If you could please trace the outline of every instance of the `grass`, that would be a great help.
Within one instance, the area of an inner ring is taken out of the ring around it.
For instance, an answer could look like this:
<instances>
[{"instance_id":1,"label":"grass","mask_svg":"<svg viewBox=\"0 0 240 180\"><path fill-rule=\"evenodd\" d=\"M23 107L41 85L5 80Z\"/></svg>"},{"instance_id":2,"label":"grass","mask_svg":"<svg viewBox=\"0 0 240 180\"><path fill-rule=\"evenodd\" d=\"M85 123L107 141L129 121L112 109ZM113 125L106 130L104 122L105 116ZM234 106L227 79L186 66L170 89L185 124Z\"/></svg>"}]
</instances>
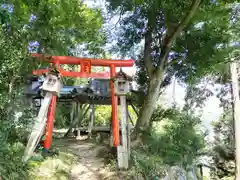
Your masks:
<instances>
[{"instance_id":1,"label":"grass","mask_svg":"<svg viewBox=\"0 0 240 180\"><path fill-rule=\"evenodd\" d=\"M60 152L58 156L50 157L47 158L43 161L38 161L34 160L35 158L29 162L30 170L29 169L30 179L41 180L68 180L70 176L70 172L72 164L74 164L75 160L74 155L67 152Z\"/></svg>"}]
</instances>

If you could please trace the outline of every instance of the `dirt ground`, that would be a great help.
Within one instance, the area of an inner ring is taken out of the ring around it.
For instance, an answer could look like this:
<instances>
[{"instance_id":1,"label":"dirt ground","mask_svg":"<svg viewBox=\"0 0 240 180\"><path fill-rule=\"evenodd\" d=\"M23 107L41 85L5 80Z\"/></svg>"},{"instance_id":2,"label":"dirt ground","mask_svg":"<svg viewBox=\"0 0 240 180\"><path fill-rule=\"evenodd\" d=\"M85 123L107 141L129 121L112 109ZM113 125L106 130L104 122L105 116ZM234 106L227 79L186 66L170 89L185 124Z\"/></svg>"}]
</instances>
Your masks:
<instances>
[{"instance_id":1,"label":"dirt ground","mask_svg":"<svg viewBox=\"0 0 240 180\"><path fill-rule=\"evenodd\" d=\"M83 137L80 141L75 138L62 139L58 141L57 140L55 146L61 151L68 152L74 155L76 159L75 163L71 166L70 173L70 179L73 180L119 180L126 179L120 173L111 171L112 168L109 160L110 156L114 156L106 145L97 143L93 140L88 140Z\"/></svg>"}]
</instances>

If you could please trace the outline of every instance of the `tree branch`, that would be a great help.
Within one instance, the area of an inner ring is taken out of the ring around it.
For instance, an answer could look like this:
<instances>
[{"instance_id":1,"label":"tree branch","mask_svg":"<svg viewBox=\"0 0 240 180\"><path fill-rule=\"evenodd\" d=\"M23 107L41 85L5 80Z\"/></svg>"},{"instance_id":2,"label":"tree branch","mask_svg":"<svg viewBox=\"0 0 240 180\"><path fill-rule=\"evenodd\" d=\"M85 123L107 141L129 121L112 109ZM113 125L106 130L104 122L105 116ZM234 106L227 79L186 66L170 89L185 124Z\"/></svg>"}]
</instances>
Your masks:
<instances>
[{"instance_id":1,"label":"tree branch","mask_svg":"<svg viewBox=\"0 0 240 180\"><path fill-rule=\"evenodd\" d=\"M149 77L153 76L152 75L153 66L152 62L152 58L151 54L152 50L151 44L152 46L152 29L149 24L148 22L148 29L145 35L144 53L144 58L143 56L144 64L145 66Z\"/></svg>"},{"instance_id":2,"label":"tree branch","mask_svg":"<svg viewBox=\"0 0 240 180\"><path fill-rule=\"evenodd\" d=\"M124 12L122 7L120 10L119 18L115 24L114 27L111 28L110 31L114 30L120 22L124 13Z\"/></svg>"},{"instance_id":3,"label":"tree branch","mask_svg":"<svg viewBox=\"0 0 240 180\"><path fill-rule=\"evenodd\" d=\"M194 0L191 6L189 11L185 16L180 22L178 26L174 29L170 35L168 35L169 31L169 29L166 33L166 37L164 41L164 43L162 47L162 55L158 64L158 67L163 68L163 67L165 63L172 46L173 42L185 27L190 21L196 12L201 2L201 0Z\"/></svg>"},{"instance_id":4,"label":"tree branch","mask_svg":"<svg viewBox=\"0 0 240 180\"><path fill-rule=\"evenodd\" d=\"M21 63L20 63L18 68L14 72L15 75L13 75L11 80L8 86L9 92L8 96L9 94L9 104L13 99L12 100L13 90L16 80L21 77L18 75L21 69L22 68L25 61L25 59L22 59Z\"/></svg>"},{"instance_id":5,"label":"tree branch","mask_svg":"<svg viewBox=\"0 0 240 180\"><path fill-rule=\"evenodd\" d=\"M171 46L173 42L184 28L190 21L196 12L201 2L201 0L194 0L192 4L189 11L181 21L179 24L171 34L171 35L166 37L166 39L165 46L170 47L171 47Z\"/></svg>"}]
</instances>

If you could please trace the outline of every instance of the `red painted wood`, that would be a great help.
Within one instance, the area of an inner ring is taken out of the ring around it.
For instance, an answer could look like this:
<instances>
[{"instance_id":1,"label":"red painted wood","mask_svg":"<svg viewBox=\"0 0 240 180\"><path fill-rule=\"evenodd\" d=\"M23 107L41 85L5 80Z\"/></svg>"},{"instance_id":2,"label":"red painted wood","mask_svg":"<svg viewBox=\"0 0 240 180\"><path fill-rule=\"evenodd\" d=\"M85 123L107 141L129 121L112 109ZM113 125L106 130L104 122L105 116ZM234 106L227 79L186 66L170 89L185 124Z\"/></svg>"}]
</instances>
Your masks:
<instances>
[{"instance_id":1,"label":"red painted wood","mask_svg":"<svg viewBox=\"0 0 240 180\"><path fill-rule=\"evenodd\" d=\"M110 81L111 94L112 98L112 126L113 140L113 144L116 148L120 143L119 130L118 113L118 99L116 95L115 97L114 82L112 81ZM114 77L116 74L116 69L115 65L111 65L110 69L111 77Z\"/></svg>"},{"instance_id":2,"label":"red painted wood","mask_svg":"<svg viewBox=\"0 0 240 180\"><path fill-rule=\"evenodd\" d=\"M87 58L83 58L68 56L46 56L39 54L32 54L33 57L37 57L40 59L56 65L61 75L62 76L79 77L84 78L107 79L114 77L116 74L116 67L132 67L135 61L131 59L129 60L117 60L105 59ZM118 146L120 143L119 131L118 112L118 99L115 95L114 86L114 82L111 80L110 84L112 96L112 126L114 141L114 146ZM47 132L46 139L44 143L44 148L49 149L51 145L54 116L56 103L56 96L54 96L51 102L51 108L49 108L49 112L47 124ZM73 64L81 66L80 72L76 72L66 71L59 66L62 64ZM91 66L97 66L110 67L110 73L106 72L102 73L97 73L91 72ZM41 75L50 71L47 69L40 69L38 70L34 70L33 73L35 75Z\"/></svg>"},{"instance_id":3,"label":"red painted wood","mask_svg":"<svg viewBox=\"0 0 240 180\"><path fill-rule=\"evenodd\" d=\"M133 59L127 60L118 60L106 59L88 58L84 58L68 56L47 56L39 54L32 54L33 57L38 57L42 59L43 60L48 61L52 63L59 64L74 64L78 65L85 61L90 61L91 65L94 66L106 66L115 65L115 67L132 67L134 63L134 61Z\"/></svg>"},{"instance_id":4,"label":"red painted wood","mask_svg":"<svg viewBox=\"0 0 240 180\"><path fill-rule=\"evenodd\" d=\"M56 104L56 96L53 96L51 100L51 101L48 112L48 117L46 129L46 138L44 142L44 148L47 150L49 150L51 146L52 139L53 127L54 123L54 119Z\"/></svg>"},{"instance_id":5,"label":"red painted wood","mask_svg":"<svg viewBox=\"0 0 240 180\"><path fill-rule=\"evenodd\" d=\"M102 79L109 79L110 77L110 73L106 72L98 73L93 72L89 73L79 72L66 71L61 69L59 70L61 75L61 76L76 77L87 78L91 77L89 78ZM41 74L46 73L50 71L47 69L37 69L39 70L35 70L31 73L33 73L33 75L43 75Z\"/></svg>"}]
</instances>

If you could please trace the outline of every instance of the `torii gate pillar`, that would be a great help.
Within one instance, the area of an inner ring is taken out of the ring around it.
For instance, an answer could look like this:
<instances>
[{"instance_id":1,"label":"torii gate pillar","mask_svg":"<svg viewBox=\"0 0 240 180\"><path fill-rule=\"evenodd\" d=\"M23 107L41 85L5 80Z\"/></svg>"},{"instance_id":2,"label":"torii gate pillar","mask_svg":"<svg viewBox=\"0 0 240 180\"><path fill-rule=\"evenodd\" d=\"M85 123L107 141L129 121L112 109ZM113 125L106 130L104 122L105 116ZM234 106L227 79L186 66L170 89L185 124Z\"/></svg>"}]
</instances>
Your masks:
<instances>
[{"instance_id":1,"label":"torii gate pillar","mask_svg":"<svg viewBox=\"0 0 240 180\"><path fill-rule=\"evenodd\" d=\"M33 57L39 57L43 60L56 65L59 72L61 76L76 77L85 78L89 78L89 77L97 79L110 79L116 76L116 67L132 67L135 61L131 59L129 60L117 60L105 59L83 58L67 56L46 56L38 54L32 54ZM118 99L115 93L115 86L113 81L110 81L111 92L112 100L112 127L114 142L114 146L117 147L120 143L119 131L118 112ZM51 144L53 124L55 110L56 102L55 96L52 100L47 123L47 130L46 139L44 144L44 148L49 149ZM80 65L81 67L80 72L67 71L60 67L63 64ZM105 72L97 73L91 71L91 66L95 66L110 67L110 74ZM38 70L34 70L33 73L35 75L41 75L50 71L47 69L40 69Z\"/></svg>"}]
</instances>

